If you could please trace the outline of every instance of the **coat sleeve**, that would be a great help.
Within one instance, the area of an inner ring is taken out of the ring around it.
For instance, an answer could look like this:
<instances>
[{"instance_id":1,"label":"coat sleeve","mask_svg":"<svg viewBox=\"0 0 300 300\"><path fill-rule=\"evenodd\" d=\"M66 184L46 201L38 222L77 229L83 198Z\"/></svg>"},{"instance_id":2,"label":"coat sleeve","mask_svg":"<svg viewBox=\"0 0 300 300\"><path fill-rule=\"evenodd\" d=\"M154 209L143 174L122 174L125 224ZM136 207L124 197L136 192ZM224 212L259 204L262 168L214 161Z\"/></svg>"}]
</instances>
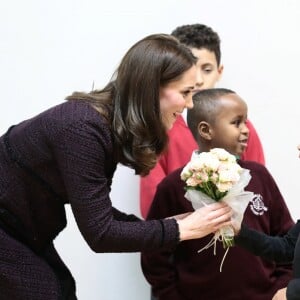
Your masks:
<instances>
[{"instance_id":1,"label":"coat sleeve","mask_svg":"<svg viewBox=\"0 0 300 300\"><path fill-rule=\"evenodd\" d=\"M262 257L268 260L273 260L277 262L292 262L294 257L294 251L296 242L298 237L300 233L300 221L299 219L295 226L290 229L286 235L282 236L270 236L258 231L249 228L245 225L243 225L239 234L235 239L237 245L241 246L246 249L250 251L254 254Z\"/></svg>"},{"instance_id":2,"label":"coat sleeve","mask_svg":"<svg viewBox=\"0 0 300 300\"><path fill-rule=\"evenodd\" d=\"M287 300L300 300L300 278L296 278L292 280L288 283L286 295L287 296Z\"/></svg>"},{"instance_id":3,"label":"coat sleeve","mask_svg":"<svg viewBox=\"0 0 300 300\"><path fill-rule=\"evenodd\" d=\"M119 212L113 208L110 196L111 173L114 165L112 161L112 140L109 128L104 122L99 122L97 117L83 116L81 112L72 111L74 118L67 125L52 133L52 149L62 181L78 227L85 240L93 251L98 252L133 252L151 249L156 250L162 248L175 247L178 241L178 223L174 220L164 220L140 221L136 218Z\"/></svg>"},{"instance_id":4,"label":"coat sleeve","mask_svg":"<svg viewBox=\"0 0 300 300\"><path fill-rule=\"evenodd\" d=\"M281 236L286 235L289 230L295 225L295 223L291 216L290 212L278 186L275 181L273 177L265 167L265 173L262 177L266 180L267 188L269 195L268 197L270 200L269 208L270 212L270 230L269 234L272 236ZM292 277L292 262L287 261L290 259L285 259L283 262L277 263L274 275L276 276L276 282L277 286L281 288L286 287L288 283Z\"/></svg>"}]
</instances>

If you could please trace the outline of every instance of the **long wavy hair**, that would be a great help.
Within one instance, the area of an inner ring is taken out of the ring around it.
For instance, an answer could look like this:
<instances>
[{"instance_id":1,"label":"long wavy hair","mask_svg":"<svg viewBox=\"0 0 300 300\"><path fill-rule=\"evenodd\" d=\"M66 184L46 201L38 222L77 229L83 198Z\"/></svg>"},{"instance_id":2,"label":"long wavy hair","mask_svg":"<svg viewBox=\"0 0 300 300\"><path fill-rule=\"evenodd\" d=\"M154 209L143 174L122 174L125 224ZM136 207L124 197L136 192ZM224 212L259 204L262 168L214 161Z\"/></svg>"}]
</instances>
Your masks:
<instances>
[{"instance_id":1,"label":"long wavy hair","mask_svg":"<svg viewBox=\"0 0 300 300\"><path fill-rule=\"evenodd\" d=\"M189 70L196 62L195 58L189 49L172 36L165 34L154 34L146 37L135 44L128 50L107 86L101 90L92 91L88 93L76 92L66 98L68 100L78 100L89 101L106 119L110 125L114 140L114 155L117 161L134 169L136 174L147 175L151 169L155 166L158 156L166 149L168 142L167 131L161 117L159 92L161 87L165 86L171 82L179 80L187 70Z\"/></svg>"}]
</instances>

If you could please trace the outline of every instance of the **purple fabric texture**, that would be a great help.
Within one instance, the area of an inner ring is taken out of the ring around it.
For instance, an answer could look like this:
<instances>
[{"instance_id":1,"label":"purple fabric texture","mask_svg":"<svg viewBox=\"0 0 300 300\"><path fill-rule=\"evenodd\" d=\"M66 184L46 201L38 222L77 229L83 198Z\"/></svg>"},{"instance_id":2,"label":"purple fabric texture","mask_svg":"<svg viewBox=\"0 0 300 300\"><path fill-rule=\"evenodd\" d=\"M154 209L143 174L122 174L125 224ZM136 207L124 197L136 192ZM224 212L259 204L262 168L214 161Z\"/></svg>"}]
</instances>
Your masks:
<instances>
[{"instance_id":1,"label":"purple fabric texture","mask_svg":"<svg viewBox=\"0 0 300 300\"><path fill-rule=\"evenodd\" d=\"M109 196L112 180L117 164L113 159L113 141L110 127L93 107L87 103L76 101L66 101L30 119L23 121L12 128L6 138L9 145L9 150L3 135L0 139L0 283L0 296L9 295L4 299L61 299L62 289L71 284L72 278L53 247L53 240L66 227L65 205L70 204L79 229L91 249L96 252L132 252L163 248L173 248L177 244L178 228L175 220L151 221L141 221L137 217L119 212L113 207ZM75 294L73 286L68 299L73 299ZM19 292L13 297L14 290ZM49 293L45 296L45 287Z\"/></svg>"}]
</instances>

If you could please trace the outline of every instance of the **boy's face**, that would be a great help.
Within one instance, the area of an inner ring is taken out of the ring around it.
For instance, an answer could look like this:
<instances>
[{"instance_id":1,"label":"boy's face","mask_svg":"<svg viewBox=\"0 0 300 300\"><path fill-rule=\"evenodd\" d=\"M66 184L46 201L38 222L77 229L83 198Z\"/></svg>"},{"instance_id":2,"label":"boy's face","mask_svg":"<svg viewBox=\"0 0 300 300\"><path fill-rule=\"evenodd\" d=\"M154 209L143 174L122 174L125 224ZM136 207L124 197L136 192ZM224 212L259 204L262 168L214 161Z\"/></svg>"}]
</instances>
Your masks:
<instances>
[{"instance_id":1,"label":"boy's face","mask_svg":"<svg viewBox=\"0 0 300 300\"><path fill-rule=\"evenodd\" d=\"M249 131L248 127L246 126L247 116L247 105L238 95L234 94L227 94L229 95L222 96L220 100L220 106L216 118L215 124L211 124L211 148L223 148L229 152L234 155L241 156L247 146Z\"/></svg>"},{"instance_id":2,"label":"boy's face","mask_svg":"<svg viewBox=\"0 0 300 300\"><path fill-rule=\"evenodd\" d=\"M197 80L195 88L195 92L205 89L214 88L216 83L221 77L223 69L222 65L218 66L215 54L214 53L204 48L199 49L197 48L191 48L192 52L197 59Z\"/></svg>"}]
</instances>

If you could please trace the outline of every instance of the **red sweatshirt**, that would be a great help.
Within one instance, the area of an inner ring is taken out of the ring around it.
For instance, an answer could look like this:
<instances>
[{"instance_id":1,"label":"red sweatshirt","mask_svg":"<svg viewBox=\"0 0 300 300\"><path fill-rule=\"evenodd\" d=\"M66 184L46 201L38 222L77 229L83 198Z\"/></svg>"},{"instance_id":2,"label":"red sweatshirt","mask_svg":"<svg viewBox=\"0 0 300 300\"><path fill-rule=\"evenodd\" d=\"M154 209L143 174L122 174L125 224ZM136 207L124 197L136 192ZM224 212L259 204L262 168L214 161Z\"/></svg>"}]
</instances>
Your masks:
<instances>
[{"instance_id":1,"label":"red sweatshirt","mask_svg":"<svg viewBox=\"0 0 300 300\"><path fill-rule=\"evenodd\" d=\"M142 267L145 277L152 286L154 295L161 300L219 300L223 299L230 300L270 300L277 290L286 286L292 277L291 266L281 266L253 255L248 251L238 246L230 248L222 267L222 273L219 269L224 254L224 250L221 242L217 242L216 256L212 247L200 253L196 252L206 246L213 236L211 235L201 239L185 241L178 244L174 252L164 251L146 252L142 253ZM273 236L285 234L294 224L285 202L273 178L264 166L255 162L245 161L239 161L242 167L250 170L251 178L246 190L254 192L255 196L248 206L245 212L243 222L249 227ZM167 176L159 185L147 218L162 218L187 212L193 211L191 203L184 196L185 192L184 187L185 183L181 180L180 175L182 167Z\"/></svg>"},{"instance_id":2,"label":"red sweatshirt","mask_svg":"<svg viewBox=\"0 0 300 300\"><path fill-rule=\"evenodd\" d=\"M169 132L169 146L167 152L163 155L161 157L154 169L152 169L149 175L145 177L141 177L140 184L140 207L142 216L146 218L149 208L151 204L158 184L163 178L176 169L185 165L190 160L192 152L198 148L197 144L192 135L192 134L181 115L179 116ZM247 125L249 129L249 135L248 146L242 157L243 160L255 161L265 165L264 153L261 142L255 129L250 121L248 121Z\"/></svg>"}]
</instances>

